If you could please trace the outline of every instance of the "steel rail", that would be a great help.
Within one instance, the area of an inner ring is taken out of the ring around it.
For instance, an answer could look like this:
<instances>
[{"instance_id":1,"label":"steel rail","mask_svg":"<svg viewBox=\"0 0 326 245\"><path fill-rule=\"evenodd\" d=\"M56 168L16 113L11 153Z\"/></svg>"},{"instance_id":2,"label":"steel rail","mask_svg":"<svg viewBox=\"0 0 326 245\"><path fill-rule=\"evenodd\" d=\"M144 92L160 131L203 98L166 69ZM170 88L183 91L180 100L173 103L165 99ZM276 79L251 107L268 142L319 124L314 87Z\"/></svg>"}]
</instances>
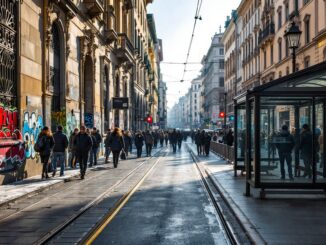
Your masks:
<instances>
[{"instance_id":1,"label":"steel rail","mask_svg":"<svg viewBox=\"0 0 326 245\"><path fill-rule=\"evenodd\" d=\"M159 157L146 173L143 176L128 192L124 194L109 212L99 221L96 225L79 243L80 244L91 245L97 238L107 226L115 217L124 206L138 189L143 183L154 169L160 161L167 153L163 154L165 155Z\"/></svg>"},{"instance_id":2,"label":"steel rail","mask_svg":"<svg viewBox=\"0 0 326 245\"><path fill-rule=\"evenodd\" d=\"M61 232L66 229L66 228L80 217L87 211L89 210L100 202L117 187L127 180L128 179L135 174L136 171L140 169L144 164L148 162L155 156L160 154L162 150L159 150L152 156L144 161L135 168L129 172L126 176L117 182L106 191L99 195L98 197L81 208L74 214L69 217L63 222L59 225L48 232L42 237L37 240L38 241L33 242L33 245L41 245L45 244L49 242Z\"/></svg>"},{"instance_id":3,"label":"steel rail","mask_svg":"<svg viewBox=\"0 0 326 245\"><path fill-rule=\"evenodd\" d=\"M211 186L213 186L216 192L219 193L219 191L215 186L215 185L209 183L207 173L202 168L204 167L200 166L200 165L193 152L189 147L187 144L187 146L188 150L193 160L195 166L199 173L200 179L202 183L205 188L204 188L209 197L209 198L215 209L219 218L220 223L221 223L228 238L230 243L233 245L236 245L241 244L236 235L235 236L236 232L233 229L231 224L228 221L223 213L223 210L219 203L215 200L213 191Z\"/></svg>"}]
</instances>

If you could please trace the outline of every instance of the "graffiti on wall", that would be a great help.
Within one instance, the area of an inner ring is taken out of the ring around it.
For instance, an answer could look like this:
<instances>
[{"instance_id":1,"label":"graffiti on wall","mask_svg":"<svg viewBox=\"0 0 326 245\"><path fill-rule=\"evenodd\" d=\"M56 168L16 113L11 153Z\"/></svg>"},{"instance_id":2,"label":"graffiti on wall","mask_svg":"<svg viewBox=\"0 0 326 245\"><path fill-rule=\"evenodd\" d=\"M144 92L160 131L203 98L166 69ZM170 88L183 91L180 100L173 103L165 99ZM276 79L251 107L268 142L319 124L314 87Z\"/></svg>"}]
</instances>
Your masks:
<instances>
[{"instance_id":1,"label":"graffiti on wall","mask_svg":"<svg viewBox=\"0 0 326 245\"><path fill-rule=\"evenodd\" d=\"M88 128L92 128L94 125L94 115L91 113L85 113L84 118L84 122L86 127Z\"/></svg>"},{"instance_id":2,"label":"graffiti on wall","mask_svg":"<svg viewBox=\"0 0 326 245\"><path fill-rule=\"evenodd\" d=\"M25 159L24 152L24 146L21 133L18 129L18 108L11 106L7 106L4 104L0 103L0 172L8 172L16 170L23 164Z\"/></svg>"},{"instance_id":3,"label":"graffiti on wall","mask_svg":"<svg viewBox=\"0 0 326 245\"><path fill-rule=\"evenodd\" d=\"M25 154L26 158L30 158L34 159L37 157L37 153L34 150L34 145L37 139L37 138L43 127L43 120L42 116L38 115L34 112L25 112L24 114L23 129L23 133L25 145Z\"/></svg>"},{"instance_id":4,"label":"graffiti on wall","mask_svg":"<svg viewBox=\"0 0 326 245\"><path fill-rule=\"evenodd\" d=\"M62 126L65 128L66 122L67 121L66 118L66 111L64 108L63 110L55 112L53 112L51 113L52 129L54 131L56 130L57 126L61 125Z\"/></svg>"}]
</instances>

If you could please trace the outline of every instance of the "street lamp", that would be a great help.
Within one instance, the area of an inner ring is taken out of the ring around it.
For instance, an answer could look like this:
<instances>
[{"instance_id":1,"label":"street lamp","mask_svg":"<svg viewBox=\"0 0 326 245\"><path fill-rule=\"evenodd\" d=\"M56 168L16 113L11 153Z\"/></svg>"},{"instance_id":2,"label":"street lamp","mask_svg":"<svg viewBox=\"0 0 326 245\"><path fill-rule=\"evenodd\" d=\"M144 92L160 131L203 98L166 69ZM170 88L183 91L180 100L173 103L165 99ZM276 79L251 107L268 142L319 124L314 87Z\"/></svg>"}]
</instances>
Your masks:
<instances>
[{"instance_id":1,"label":"street lamp","mask_svg":"<svg viewBox=\"0 0 326 245\"><path fill-rule=\"evenodd\" d=\"M292 21L291 25L285 33L284 36L288 41L289 48L292 49L292 64L293 72L295 72L296 64L296 56L295 51L299 46L300 37L302 32L301 32L299 28L295 23L296 22Z\"/></svg>"}]
</instances>

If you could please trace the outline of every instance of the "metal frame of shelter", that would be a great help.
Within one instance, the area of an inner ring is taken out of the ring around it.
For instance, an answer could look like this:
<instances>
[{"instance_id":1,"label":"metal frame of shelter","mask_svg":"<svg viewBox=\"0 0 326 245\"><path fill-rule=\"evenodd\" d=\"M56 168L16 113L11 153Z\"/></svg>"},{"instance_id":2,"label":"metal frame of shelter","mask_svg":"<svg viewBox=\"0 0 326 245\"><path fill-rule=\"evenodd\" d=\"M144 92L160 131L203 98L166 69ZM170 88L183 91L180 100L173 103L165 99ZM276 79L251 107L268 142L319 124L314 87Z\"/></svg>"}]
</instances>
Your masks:
<instances>
[{"instance_id":1,"label":"metal frame of shelter","mask_svg":"<svg viewBox=\"0 0 326 245\"><path fill-rule=\"evenodd\" d=\"M317 154L312 154L310 171L312 172L311 178L304 178L300 173L307 165L300 166L300 161L302 161L300 154L300 129L304 123L309 124L312 136L311 152L317 152L317 147L322 147L318 151L326 153L326 144L317 146L317 122L326 127L326 62L324 62L275 80L263 85L254 88L236 97L234 101L235 121L235 156L234 171L241 170L246 170L246 195L250 196L250 187L264 189L326 189L326 155L322 154L318 161ZM281 169L278 165L279 160L276 148L271 135L275 133L284 122L293 128L293 134L296 144L292 153L293 159L291 168L294 167L294 172L299 171L299 175L292 180L282 179L277 176ZM323 127L319 132L323 139L326 139L326 131ZM286 119L281 117L281 110L285 110ZM317 169L317 162L320 160L324 166L318 165L320 169ZM263 137L262 131L267 136ZM271 166L271 162L276 165ZM304 112L306 116L302 116ZM267 138L267 142L263 138Z\"/></svg>"}]
</instances>

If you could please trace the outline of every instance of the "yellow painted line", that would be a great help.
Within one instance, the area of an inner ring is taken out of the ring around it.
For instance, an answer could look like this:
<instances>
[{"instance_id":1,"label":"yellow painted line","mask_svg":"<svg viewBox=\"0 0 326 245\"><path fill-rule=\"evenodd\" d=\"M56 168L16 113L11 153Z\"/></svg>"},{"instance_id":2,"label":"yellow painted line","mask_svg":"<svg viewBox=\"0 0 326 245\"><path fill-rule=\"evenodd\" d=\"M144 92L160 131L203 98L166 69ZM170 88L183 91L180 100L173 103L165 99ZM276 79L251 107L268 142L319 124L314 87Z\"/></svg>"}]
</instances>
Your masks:
<instances>
[{"instance_id":1,"label":"yellow painted line","mask_svg":"<svg viewBox=\"0 0 326 245\"><path fill-rule=\"evenodd\" d=\"M137 184L136 186L135 186L127 193L120 199L114 207L112 211L107 214L107 216L104 221L87 239L85 243L87 245L89 245L93 243L106 227L115 217L119 212L122 209L132 196L142 184L155 167L159 162L162 158L159 158L148 171Z\"/></svg>"}]
</instances>

